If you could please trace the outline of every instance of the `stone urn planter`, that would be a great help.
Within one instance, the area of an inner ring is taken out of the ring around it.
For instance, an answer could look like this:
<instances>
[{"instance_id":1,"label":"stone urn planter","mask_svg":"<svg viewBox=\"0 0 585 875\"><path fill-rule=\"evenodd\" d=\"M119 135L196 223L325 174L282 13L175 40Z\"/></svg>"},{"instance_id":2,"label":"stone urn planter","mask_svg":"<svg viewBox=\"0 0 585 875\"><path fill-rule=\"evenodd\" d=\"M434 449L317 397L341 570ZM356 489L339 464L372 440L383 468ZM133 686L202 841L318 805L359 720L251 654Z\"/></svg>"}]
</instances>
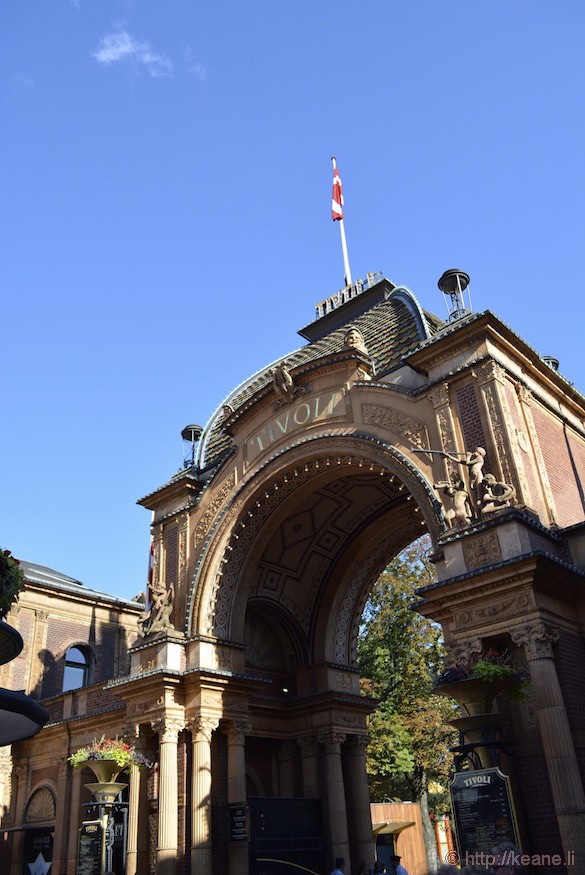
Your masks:
<instances>
[{"instance_id":1,"label":"stone urn planter","mask_svg":"<svg viewBox=\"0 0 585 875\"><path fill-rule=\"evenodd\" d=\"M519 680L514 677L504 677L491 680L473 677L463 678L464 679L439 684L433 688L432 693L452 698L456 700L466 712L467 716L472 717L491 714L496 696L507 691L517 690L520 684Z\"/></svg>"},{"instance_id":2,"label":"stone urn planter","mask_svg":"<svg viewBox=\"0 0 585 875\"><path fill-rule=\"evenodd\" d=\"M116 782L99 782L89 783L84 785L92 794L99 805L108 806L112 806L115 802L118 796L128 785L127 783Z\"/></svg>"},{"instance_id":3,"label":"stone urn planter","mask_svg":"<svg viewBox=\"0 0 585 875\"><path fill-rule=\"evenodd\" d=\"M103 783L111 783L115 782L118 776L123 770L128 768L128 766L120 766L115 760L105 759L87 760L84 765L93 772L98 782Z\"/></svg>"}]
</instances>

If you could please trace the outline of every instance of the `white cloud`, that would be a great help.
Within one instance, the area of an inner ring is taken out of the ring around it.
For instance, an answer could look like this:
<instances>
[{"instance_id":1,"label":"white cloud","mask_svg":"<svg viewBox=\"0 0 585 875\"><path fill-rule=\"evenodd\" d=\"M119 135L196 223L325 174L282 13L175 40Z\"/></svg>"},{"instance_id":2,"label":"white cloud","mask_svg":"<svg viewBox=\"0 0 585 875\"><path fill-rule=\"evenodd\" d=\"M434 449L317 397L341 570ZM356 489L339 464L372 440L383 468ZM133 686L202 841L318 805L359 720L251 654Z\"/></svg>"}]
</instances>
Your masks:
<instances>
[{"instance_id":1,"label":"white cloud","mask_svg":"<svg viewBox=\"0 0 585 875\"><path fill-rule=\"evenodd\" d=\"M190 46L187 46L185 50L185 59L187 70L198 78L203 81L207 78L207 71L204 65L197 60Z\"/></svg>"},{"instance_id":2,"label":"white cloud","mask_svg":"<svg viewBox=\"0 0 585 875\"><path fill-rule=\"evenodd\" d=\"M107 65L120 61L128 61L144 66L152 77L162 77L171 75L173 68L171 61L165 56L155 52L148 41L140 41L134 38L126 30L117 30L102 39L97 49L92 55L98 62Z\"/></svg>"}]
</instances>

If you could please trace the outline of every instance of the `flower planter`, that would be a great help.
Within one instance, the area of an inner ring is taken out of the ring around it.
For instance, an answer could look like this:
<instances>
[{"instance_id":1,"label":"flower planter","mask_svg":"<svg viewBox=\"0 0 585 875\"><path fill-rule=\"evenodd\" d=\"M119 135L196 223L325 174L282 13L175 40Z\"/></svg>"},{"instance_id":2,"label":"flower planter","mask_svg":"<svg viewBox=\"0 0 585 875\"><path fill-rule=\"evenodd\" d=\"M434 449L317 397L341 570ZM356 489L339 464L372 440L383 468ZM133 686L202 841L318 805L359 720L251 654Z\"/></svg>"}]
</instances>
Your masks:
<instances>
[{"instance_id":1,"label":"flower planter","mask_svg":"<svg viewBox=\"0 0 585 875\"><path fill-rule=\"evenodd\" d=\"M100 782L96 783L89 783L84 786L89 789L98 804L103 805L112 805L115 801L120 792L126 788L129 784L116 782Z\"/></svg>"},{"instance_id":2,"label":"flower planter","mask_svg":"<svg viewBox=\"0 0 585 875\"><path fill-rule=\"evenodd\" d=\"M465 710L469 717L491 714L495 698L499 693L518 688L518 680L513 677L508 677L491 680L471 677L438 685L432 689L433 693L455 699Z\"/></svg>"},{"instance_id":3,"label":"flower planter","mask_svg":"<svg viewBox=\"0 0 585 875\"><path fill-rule=\"evenodd\" d=\"M105 759L86 760L84 765L92 771L96 777L98 782L103 783L110 783L115 782L118 776L127 766L120 766L115 760Z\"/></svg>"}]
</instances>

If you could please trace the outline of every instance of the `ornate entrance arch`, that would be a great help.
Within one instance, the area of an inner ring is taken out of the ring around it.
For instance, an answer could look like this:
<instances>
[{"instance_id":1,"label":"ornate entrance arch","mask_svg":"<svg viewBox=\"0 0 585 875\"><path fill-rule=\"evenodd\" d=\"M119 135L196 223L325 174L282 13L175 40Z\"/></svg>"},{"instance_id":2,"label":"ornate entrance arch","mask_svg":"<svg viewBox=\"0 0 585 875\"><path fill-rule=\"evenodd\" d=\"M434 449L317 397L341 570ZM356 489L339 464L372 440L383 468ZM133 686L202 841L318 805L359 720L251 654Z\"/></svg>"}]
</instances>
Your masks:
<instances>
[{"instance_id":1,"label":"ornate entrance arch","mask_svg":"<svg viewBox=\"0 0 585 875\"><path fill-rule=\"evenodd\" d=\"M423 531L430 532L439 582L421 592L420 611L441 623L452 658L499 640L526 658L534 692L533 710L510 709L517 757L510 765L517 783L523 847L533 852L585 851L585 795L583 791L585 716L571 703L572 665L585 666L583 639L585 552L585 402L576 390L492 314L467 314L446 326L421 310L411 294L383 279L321 316L301 333L310 343L242 383L218 408L201 435L196 461L140 503L153 511L154 560L151 610L143 615L143 641L133 649L131 675L116 691L126 699L129 722L152 724L160 740L160 810L176 804L178 745L192 745L189 791L183 804L190 809L190 860L198 875L221 869L235 875L248 873L248 835L245 830L246 780L272 798L299 797L314 801L323 815L325 866L336 856L345 856L347 869L374 858L365 769L366 720L372 705L360 694L354 648L360 614L370 586L391 557ZM185 838L174 819L158 819L159 871L172 874ZM539 794L531 788L538 775Z\"/></svg>"}]
</instances>

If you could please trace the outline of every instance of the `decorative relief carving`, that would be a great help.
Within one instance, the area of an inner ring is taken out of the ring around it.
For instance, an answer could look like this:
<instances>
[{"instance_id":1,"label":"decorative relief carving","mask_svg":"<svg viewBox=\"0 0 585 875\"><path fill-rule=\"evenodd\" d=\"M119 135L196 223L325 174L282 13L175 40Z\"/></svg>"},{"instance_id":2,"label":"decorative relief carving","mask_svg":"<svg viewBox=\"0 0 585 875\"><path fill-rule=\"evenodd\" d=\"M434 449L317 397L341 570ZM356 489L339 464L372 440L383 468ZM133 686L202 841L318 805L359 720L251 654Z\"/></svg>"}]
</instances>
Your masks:
<instances>
[{"instance_id":1,"label":"decorative relief carving","mask_svg":"<svg viewBox=\"0 0 585 875\"><path fill-rule=\"evenodd\" d=\"M553 659L553 646L559 639L559 631L553 627L549 626L539 619L525 624L524 626L511 630L511 637L515 644L524 648L527 659L530 661L537 659Z\"/></svg>"},{"instance_id":2,"label":"decorative relief carving","mask_svg":"<svg viewBox=\"0 0 585 875\"><path fill-rule=\"evenodd\" d=\"M351 623L356 613L357 604L356 600L363 587L366 580L373 577L378 570L382 570L391 548L406 530L404 529L395 532L368 555L367 559L360 564L344 595L336 624L335 645L335 662L342 665L346 662L351 629ZM354 664L355 654L351 653L350 658L350 664Z\"/></svg>"},{"instance_id":3,"label":"decorative relief carving","mask_svg":"<svg viewBox=\"0 0 585 875\"><path fill-rule=\"evenodd\" d=\"M235 486L235 469L229 476L209 505L204 512L196 527L194 537L194 546L198 545L204 538L210 527L211 522L216 515L223 504L226 498L233 490Z\"/></svg>"},{"instance_id":4,"label":"decorative relief carving","mask_svg":"<svg viewBox=\"0 0 585 875\"><path fill-rule=\"evenodd\" d=\"M508 618L521 615L534 606L534 598L528 592L496 602L489 603L475 608L466 609L455 613L455 624L457 629L468 629L474 626L480 626L486 622Z\"/></svg>"},{"instance_id":5,"label":"decorative relief carving","mask_svg":"<svg viewBox=\"0 0 585 875\"><path fill-rule=\"evenodd\" d=\"M501 560L502 556L500 544L496 532L492 531L475 537L471 540L468 539L463 541L463 552L465 564L468 569L474 569L489 565Z\"/></svg>"},{"instance_id":6,"label":"decorative relief carving","mask_svg":"<svg viewBox=\"0 0 585 875\"><path fill-rule=\"evenodd\" d=\"M484 381L498 380L503 384L506 380L506 372L503 366L494 360L492 359L488 359L480 364L477 369Z\"/></svg>"},{"instance_id":7,"label":"decorative relief carving","mask_svg":"<svg viewBox=\"0 0 585 875\"><path fill-rule=\"evenodd\" d=\"M186 581L187 559L187 543L188 521L187 516L181 520L179 528L178 561L178 580L179 588L182 589L185 585Z\"/></svg>"},{"instance_id":8,"label":"decorative relief carving","mask_svg":"<svg viewBox=\"0 0 585 875\"><path fill-rule=\"evenodd\" d=\"M481 388L498 456L504 480L509 483L513 483L512 469L505 438L505 433L502 422L503 415L501 413L498 394L493 382L492 384L484 384Z\"/></svg>"},{"instance_id":9,"label":"decorative relief carving","mask_svg":"<svg viewBox=\"0 0 585 875\"><path fill-rule=\"evenodd\" d=\"M335 677L336 689L341 690L350 691L352 687L352 681L351 676L345 672L337 671Z\"/></svg>"},{"instance_id":10,"label":"decorative relief carving","mask_svg":"<svg viewBox=\"0 0 585 875\"><path fill-rule=\"evenodd\" d=\"M444 662L447 667L451 667L460 664L466 665L470 662L474 654L482 653L482 640L478 637L462 639L452 644L449 648L446 656Z\"/></svg>"},{"instance_id":11,"label":"decorative relief carving","mask_svg":"<svg viewBox=\"0 0 585 875\"><path fill-rule=\"evenodd\" d=\"M362 404L362 417L365 424L377 425L404 436L410 444L421 447L427 443L427 431L424 423L401 412L380 405Z\"/></svg>"},{"instance_id":12,"label":"decorative relief carving","mask_svg":"<svg viewBox=\"0 0 585 875\"><path fill-rule=\"evenodd\" d=\"M147 712L151 710L152 705L151 702L141 702L139 703L131 703L127 705L126 712L128 719L137 718L143 715Z\"/></svg>"},{"instance_id":13,"label":"decorative relief carving","mask_svg":"<svg viewBox=\"0 0 585 875\"><path fill-rule=\"evenodd\" d=\"M218 668L225 670L231 670L233 667L233 655L232 651L224 648L220 648L217 653Z\"/></svg>"},{"instance_id":14,"label":"decorative relief carving","mask_svg":"<svg viewBox=\"0 0 585 875\"><path fill-rule=\"evenodd\" d=\"M442 383L438 384L428 391L427 396L435 409L444 405L449 405L449 385L446 381Z\"/></svg>"},{"instance_id":15,"label":"decorative relief carving","mask_svg":"<svg viewBox=\"0 0 585 875\"><path fill-rule=\"evenodd\" d=\"M527 406L531 405L534 397L532 392L523 384L519 383L516 386L517 393L520 401Z\"/></svg>"}]
</instances>

